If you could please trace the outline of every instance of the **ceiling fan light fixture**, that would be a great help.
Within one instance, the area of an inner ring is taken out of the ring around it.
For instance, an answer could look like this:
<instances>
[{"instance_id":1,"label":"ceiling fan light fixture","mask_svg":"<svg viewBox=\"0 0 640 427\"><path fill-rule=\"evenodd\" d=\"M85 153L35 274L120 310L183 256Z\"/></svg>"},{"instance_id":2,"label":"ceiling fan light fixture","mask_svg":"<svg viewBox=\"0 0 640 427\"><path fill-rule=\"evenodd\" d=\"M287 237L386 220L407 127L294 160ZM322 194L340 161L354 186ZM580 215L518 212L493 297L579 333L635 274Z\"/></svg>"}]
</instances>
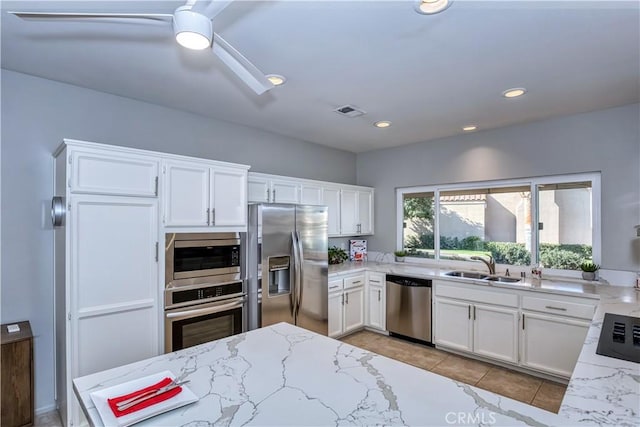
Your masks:
<instances>
[{"instance_id":1,"label":"ceiling fan light fixture","mask_svg":"<svg viewBox=\"0 0 640 427\"><path fill-rule=\"evenodd\" d=\"M176 41L182 46L189 49L198 50L202 50L211 46L213 35L212 21L209 18L201 14L191 11L189 7L182 6L177 9L174 14L173 21L174 32L176 37Z\"/></svg>"},{"instance_id":2,"label":"ceiling fan light fixture","mask_svg":"<svg viewBox=\"0 0 640 427\"><path fill-rule=\"evenodd\" d=\"M445 10L451 6L453 0L417 0L415 8L418 13L428 15L436 14L441 12Z\"/></svg>"}]
</instances>

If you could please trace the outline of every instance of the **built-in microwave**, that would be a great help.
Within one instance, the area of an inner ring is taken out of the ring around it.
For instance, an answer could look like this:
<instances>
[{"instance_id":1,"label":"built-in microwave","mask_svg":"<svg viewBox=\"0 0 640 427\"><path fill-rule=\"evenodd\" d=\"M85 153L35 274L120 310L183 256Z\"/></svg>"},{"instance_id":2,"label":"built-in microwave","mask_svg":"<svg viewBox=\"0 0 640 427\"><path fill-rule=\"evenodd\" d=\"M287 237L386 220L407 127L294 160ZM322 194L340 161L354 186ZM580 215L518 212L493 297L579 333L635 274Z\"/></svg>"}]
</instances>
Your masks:
<instances>
[{"instance_id":1,"label":"built-in microwave","mask_svg":"<svg viewBox=\"0 0 640 427\"><path fill-rule=\"evenodd\" d=\"M243 280L242 271L242 261L241 238L240 233L167 233L165 251L165 285L167 289L186 286Z\"/></svg>"}]
</instances>

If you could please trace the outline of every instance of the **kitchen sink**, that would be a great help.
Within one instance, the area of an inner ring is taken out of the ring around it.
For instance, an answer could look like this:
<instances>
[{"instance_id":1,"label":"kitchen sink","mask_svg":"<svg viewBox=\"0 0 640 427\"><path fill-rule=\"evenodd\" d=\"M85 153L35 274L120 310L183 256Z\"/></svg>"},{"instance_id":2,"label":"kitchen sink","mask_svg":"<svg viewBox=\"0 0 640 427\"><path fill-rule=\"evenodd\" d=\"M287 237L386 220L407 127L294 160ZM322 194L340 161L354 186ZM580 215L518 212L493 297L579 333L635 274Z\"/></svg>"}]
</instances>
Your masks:
<instances>
[{"instance_id":1,"label":"kitchen sink","mask_svg":"<svg viewBox=\"0 0 640 427\"><path fill-rule=\"evenodd\" d=\"M521 281L521 279L507 276L489 276L485 277L485 279L486 280L497 282L510 283L516 283Z\"/></svg>"},{"instance_id":2,"label":"kitchen sink","mask_svg":"<svg viewBox=\"0 0 640 427\"><path fill-rule=\"evenodd\" d=\"M454 277L468 278L473 279L486 279L488 276L485 274L476 272L458 271L451 271L444 274L446 275Z\"/></svg>"},{"instance_id":3,"label":"kitchen sink","mask_svg":"<svg viewBox=\"0 0 640 427\"><path fill-rule=\"evenodd\" d=\"M509 283L516 283L521 281L521 279L508 276L489 275L482 273L478 272L458 271L451 271L444 274L448 276L464 278L482 280L486 280L494 282Z\"/></svg>"}]
</instances>

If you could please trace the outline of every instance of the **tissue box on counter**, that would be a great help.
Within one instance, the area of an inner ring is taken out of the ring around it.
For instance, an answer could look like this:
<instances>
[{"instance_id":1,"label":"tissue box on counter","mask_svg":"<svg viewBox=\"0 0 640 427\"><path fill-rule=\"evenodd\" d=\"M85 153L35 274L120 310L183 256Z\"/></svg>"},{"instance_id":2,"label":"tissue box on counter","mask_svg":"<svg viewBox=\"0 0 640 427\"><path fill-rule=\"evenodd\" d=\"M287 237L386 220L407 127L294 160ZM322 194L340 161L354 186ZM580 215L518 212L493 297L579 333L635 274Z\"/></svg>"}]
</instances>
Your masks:
<instances>
[{"instance_id":1,"label":"tissue box on counter","mask_svg":"<svg viewBox=\"0 0 640 427\"><path fill-rule=\"evenodd\" d=\"M350 240L350 261L362 261L366 260L367 256L367 240Z\"/></svg>"}]
</instances>

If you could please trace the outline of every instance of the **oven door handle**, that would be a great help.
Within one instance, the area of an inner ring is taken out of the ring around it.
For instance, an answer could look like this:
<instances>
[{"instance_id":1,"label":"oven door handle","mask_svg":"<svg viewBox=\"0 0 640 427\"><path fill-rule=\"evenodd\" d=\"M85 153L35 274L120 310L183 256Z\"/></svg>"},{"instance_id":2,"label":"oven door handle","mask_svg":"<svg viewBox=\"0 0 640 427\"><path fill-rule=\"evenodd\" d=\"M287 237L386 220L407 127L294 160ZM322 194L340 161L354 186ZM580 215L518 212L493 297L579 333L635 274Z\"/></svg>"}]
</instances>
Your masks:
<instances>
[{"instance_id":1,"label":"oven door handle","mask_svg":"<svg viewBox=\"0 0 640 427\"><path fill-rule=\"evenodd\" d=\"M229 303L221 304L204 308L194 309L176 312L166 312L166 318L170 319L174 319L182 317L192 317L201 315L212 314L231 309L235 308L242 307L245 301L244 297L239 300Z\"/></svg>"}]
</instances>

